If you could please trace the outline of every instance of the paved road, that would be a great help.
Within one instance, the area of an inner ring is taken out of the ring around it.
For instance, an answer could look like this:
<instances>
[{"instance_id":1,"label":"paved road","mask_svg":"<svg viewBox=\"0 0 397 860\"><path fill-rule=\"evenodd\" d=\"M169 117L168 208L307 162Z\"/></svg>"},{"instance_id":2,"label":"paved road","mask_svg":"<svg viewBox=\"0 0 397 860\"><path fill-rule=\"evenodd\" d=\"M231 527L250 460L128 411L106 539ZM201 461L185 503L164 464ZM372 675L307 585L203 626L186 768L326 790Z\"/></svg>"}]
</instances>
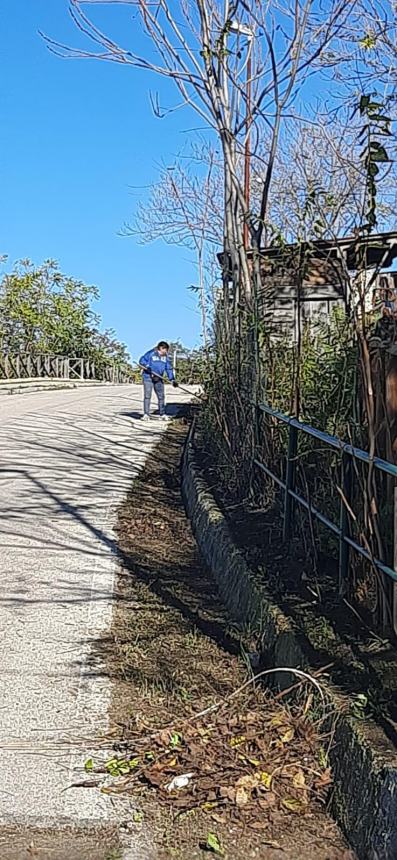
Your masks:
<instances>
[{"instance_id":1,"label":"paved road","mask_svg":"<svg viewBox=\"0 0 397 860\"><path fill-rule=\"evenodd\" d=\"M118 505L165 426L156 421L147 426L136 420L140 411L140 387L123 386L84 391L78 390L16 395L0 399L0 586L0 824L19 822L52 825L60 821L103 821L112 816L111 801L93 789L64 789L80 777L86 744L79 745L79 738L92 738L105 731L111 684L92 657L96 642L107 633L111 622L113 581L116 563L113 529ZM180 391L170 394L174 405L186 398Z\"/></svg>"}]
</instances>

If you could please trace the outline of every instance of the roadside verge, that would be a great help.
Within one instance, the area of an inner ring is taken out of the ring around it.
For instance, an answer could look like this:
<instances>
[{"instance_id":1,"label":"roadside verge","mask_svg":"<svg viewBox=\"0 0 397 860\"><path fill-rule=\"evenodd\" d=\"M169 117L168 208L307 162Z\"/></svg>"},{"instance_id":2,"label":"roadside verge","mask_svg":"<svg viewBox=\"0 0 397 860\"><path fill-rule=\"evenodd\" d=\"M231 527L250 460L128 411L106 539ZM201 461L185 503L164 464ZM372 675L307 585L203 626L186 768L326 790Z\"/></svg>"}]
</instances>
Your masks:
<instances>
[{"instance_id":1,"label":"roadside verge","mask_svg":"<svg viewBox=\"0 0 397 860\"><path fill-rule=\"evenodd\" d=\"M262 662L273 667L298 667L310 670L312 650L303 633L280 609L263 584L251 571L242 553L237 547L226 519L212 495L199 464L195 450L193 425L185 446L182 463L182 488L184 501L199 548L216 581L223 600L233 617L253 633L260 644ZM395 747L380 727L370 720L360 721L349 715L347 699L338 688L328 685L327 692L338 716L331 756L334 778L334 787L331 800L331 811L346 834L352 846L362 860L397 860L397 759ZM283 685L291 683L293 677L280 679Z\"/></svg>"}]
</instances>

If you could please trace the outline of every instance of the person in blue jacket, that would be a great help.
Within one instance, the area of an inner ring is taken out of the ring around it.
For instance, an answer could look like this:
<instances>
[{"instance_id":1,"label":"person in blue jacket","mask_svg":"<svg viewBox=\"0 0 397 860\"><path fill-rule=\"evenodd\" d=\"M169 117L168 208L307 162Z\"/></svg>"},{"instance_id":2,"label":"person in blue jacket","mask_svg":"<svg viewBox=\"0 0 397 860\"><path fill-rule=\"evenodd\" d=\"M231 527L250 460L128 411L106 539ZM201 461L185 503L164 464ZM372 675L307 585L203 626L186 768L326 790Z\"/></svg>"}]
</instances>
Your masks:
<instances>
[{"instance_id":1,"label":"person in blue jacket","mask_svg":"<svg viewBox=\"0 0 397 860\"><path fill-rule=\"evenodd\" d=\"M164 383L163 379L165 373L174 387L178 387L175 379L171 363L168 356L169 348L169 344L165 341L160 341L155 348L148 351L139 359L139 364L143 372L144 400L144 409L143 420L147 421L150 420L150 407L153 388L157 397L159 410L160 419L166 421L168 418L165 413L165 398Z\"/></svg>"}]
</instances>

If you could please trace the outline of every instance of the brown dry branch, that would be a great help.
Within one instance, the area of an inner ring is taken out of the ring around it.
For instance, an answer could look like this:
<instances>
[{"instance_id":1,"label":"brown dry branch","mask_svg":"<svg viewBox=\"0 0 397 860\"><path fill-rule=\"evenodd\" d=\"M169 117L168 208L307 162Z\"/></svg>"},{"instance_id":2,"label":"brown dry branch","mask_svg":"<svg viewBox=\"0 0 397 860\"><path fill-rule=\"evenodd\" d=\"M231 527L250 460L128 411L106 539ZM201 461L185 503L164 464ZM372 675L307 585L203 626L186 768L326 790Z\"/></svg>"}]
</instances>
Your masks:
<instances>
[{"instance_id":1,"label":"brown dry branch","mask_svg":"<svg viewBox=\"0 0 397 860\"><path fill-rule=\"evenodd\" d=\"M314 806L324 804L332 778L325 754L320 754L321 747L326 743L327 735L319 734L312 717L313 697L306 697L303 706L293 705L288 708L266 693L254 689L242 702L237 703L236 696L251 686L252 678L224 700L225 709L218 703L174 727L160 730L149 736L136 733L122 744L122 757L112 759L107 766L108 771L117 778L102 789L106 792L127 793L136 791L137 785L141 783L156 791L157 800L181 814L198 807L212 815L228 815L258 829L261 813L277 808L285 813L306 814ZM316 679L295 669L297 677L314 685L317 692L323 692Z\"/></svg>"}]
</instances>

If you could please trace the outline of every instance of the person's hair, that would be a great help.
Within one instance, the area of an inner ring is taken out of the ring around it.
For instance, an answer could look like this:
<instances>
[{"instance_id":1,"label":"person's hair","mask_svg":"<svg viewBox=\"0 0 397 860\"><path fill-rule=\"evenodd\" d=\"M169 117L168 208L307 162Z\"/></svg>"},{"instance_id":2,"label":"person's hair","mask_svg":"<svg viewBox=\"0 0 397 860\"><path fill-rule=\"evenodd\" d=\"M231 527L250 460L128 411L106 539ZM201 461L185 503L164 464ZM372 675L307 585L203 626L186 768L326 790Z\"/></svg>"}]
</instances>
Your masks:
<instances>
[{"instance_id":1,"label":"person's hair","mask_svg":"<svg viewBox=\"0 0 397 860\"><path fill-rule=\"evenodd\" d=\"M157 345L157 349L164 348L168 351L169 349L169 345L166 341L162 340Z\"/></svg>"}]
</instances>

